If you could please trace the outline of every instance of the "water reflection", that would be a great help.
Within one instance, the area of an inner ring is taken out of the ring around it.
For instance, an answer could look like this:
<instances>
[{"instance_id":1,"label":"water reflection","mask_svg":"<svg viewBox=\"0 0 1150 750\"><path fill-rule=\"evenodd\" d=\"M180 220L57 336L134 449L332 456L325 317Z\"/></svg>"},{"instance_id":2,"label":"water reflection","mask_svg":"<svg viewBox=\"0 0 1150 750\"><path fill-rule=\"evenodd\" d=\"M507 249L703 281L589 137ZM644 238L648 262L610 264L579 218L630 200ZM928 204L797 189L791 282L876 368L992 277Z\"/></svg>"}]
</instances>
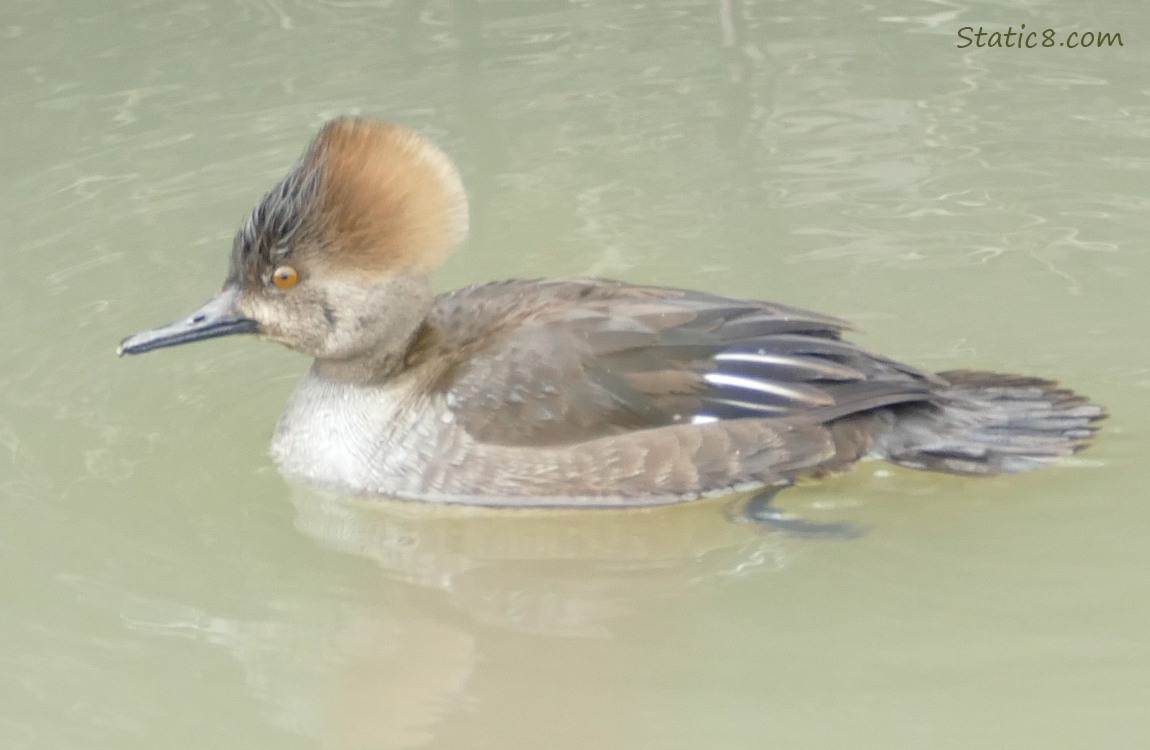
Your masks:
<instances>
[{"instance_id":1,"label":"water reflection","mask_svg":"<svg viewBox=\"0 0 1150 750\"><path fill-rule=\"evenodd\" d=\"M525 636L541 642L612 640L619 624L634 616L641 622L656 605L724 577L744 577L780 570L786 563L789 539L757 527L729 521L724 500L642 510L511 511L341 497L293 487L294 527L324 548L368 560L373 566L350 587L331 586L325 591L299 581L286 588L267 587L261 618L226 617L182 604L137 599L123 609L126 626L137 633L190 639L225 649L242 668L249 693L264 704L273 723L332 748L402 748L423 746L480 701L475 683L490 682L510 642L518 650Z\"/></svg>"},{"instance_id":2,"label":"water reflection","mask_svg":"<svg viewBox=\"0 0 1150 750\"><path fill-rule=\"evenodd\" d=\"M422 746L433 738L435 725L466 704L462 696L476 664L476 637L454 624L426 615L395 592L379 591L378 601L340 597L341 592L330 592L330 596L290 596L265 602L272 615L266 619L230 619L185 606L153 601L136 601L125 607L124 620L129 629L139 634L190 639L225 649L242 669L249 695L264 705L264 715L272 724L331 748L408 748Z\"/></svg>"},{"instance_id":3,"label":"water reflection","mask_svg":"<svg viewBox=\"0 0 1150 750\"><path fill-rule=\"evenodd\" d=\"M779 537L729 521L716 501L669 507L627 510L542 511L444 507L398 501L359 500L327 496L301 489L294 492L298 529L325 546L371 559L388 579L440 592L445 605L467 615L470 621L518 632L567 637L609 637L612 620L629 612L639 599L671 596L716 576L748 574L755 569L777 569L783 565L783 549Z\"/></svg>"}]
</instances>

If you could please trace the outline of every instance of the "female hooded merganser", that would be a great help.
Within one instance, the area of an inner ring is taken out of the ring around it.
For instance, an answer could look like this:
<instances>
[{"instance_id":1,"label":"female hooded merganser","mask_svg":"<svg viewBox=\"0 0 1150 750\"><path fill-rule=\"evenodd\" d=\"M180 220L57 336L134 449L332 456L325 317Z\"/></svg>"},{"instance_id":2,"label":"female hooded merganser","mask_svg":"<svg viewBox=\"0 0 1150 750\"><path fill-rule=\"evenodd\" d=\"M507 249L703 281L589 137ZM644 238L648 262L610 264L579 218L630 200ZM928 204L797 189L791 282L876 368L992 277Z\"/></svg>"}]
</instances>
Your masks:
<instances>
[{"instance_id":1,"label":"female hooded merganser","mask_svg":"<svg viewBox=\"0 0 1150 750\"><path fill-rule=\"evenodd\" d=\"M835 318L779 304L598 279L502 281L434 296L427 277L467 235L468 215L464 189L453 162L429 140L401 126L346 116L326 124L295 167L261 200L235 238L227 277L220 294L181 321L126 338L118 351L129 354L224 335L253 332L315 358L279 423L270 452L284 473L342 490L444 502L495 505L647 505L681 501L735 490L784 488L800 476L823 475L869 455L919 469L976 475L1010 473L1046 465L1087 445L1105 410L1046 379L971 371L932 373L862 350L840 337L851 326Z\"/></svg>"}]
</instances>

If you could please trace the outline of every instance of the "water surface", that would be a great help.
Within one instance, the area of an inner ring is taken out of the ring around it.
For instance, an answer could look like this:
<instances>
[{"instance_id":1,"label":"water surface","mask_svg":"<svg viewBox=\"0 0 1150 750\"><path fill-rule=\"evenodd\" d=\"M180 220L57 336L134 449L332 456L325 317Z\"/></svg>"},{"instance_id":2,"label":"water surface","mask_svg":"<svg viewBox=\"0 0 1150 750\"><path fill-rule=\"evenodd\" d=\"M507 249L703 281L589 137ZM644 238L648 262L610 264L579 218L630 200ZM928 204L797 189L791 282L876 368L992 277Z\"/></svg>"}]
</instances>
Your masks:
<instances>
[{"instance_id":1,"label":"water surface","mask_svg":"<svg viewBox=\"0 0 1150 750\"><path fill-rule=\"evenodd\" d=\"M1145 15L1141 4L1053 1L1012 9L996 3L485 2L155 1L112 3L11 2L1 24L0 155L0 562L6 602L0 622L0 745L15 748L851 748L1145 748L1150 741L1150 550L1144 541L1150 345L1145 337L1150 113ZM118 361L112 354L121 335L178 317L217 290L234 228L327 116L349 112L396 119L434 136L457 158L473 196L473 238L436 279L442 289L495 277L594 274L777 299L858 320L865 345L937 370L972 367L1055 375L1107 405L1113 415L1096 447L1061 469L981 482L868 464L845 476L785 493L783 505L806 519L864 524L866 535L846 542L794 538L728 522L719 502L632 513L435 513L419 506L326 498L281 480L264 453L273 424L307 362L272 345L224 340ZM956 49L961 26L1122 32L1120 49Z\"/></svg>"}]
</instances>

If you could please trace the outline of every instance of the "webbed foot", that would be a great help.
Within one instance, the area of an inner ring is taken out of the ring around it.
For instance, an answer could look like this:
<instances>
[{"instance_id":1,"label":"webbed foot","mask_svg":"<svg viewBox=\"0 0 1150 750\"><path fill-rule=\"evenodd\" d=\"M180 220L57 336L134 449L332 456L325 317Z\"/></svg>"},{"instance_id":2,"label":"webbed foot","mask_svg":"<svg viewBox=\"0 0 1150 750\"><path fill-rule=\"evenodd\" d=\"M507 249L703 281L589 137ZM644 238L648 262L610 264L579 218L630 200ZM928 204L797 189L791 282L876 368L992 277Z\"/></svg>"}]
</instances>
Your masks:
<instances>
[{"instance_id":1,"label":"webbed foot","mask_svg":"<svg viewBox=\"0 0 1150 750\"><path fill-rule=\"evenodd\" d=\"M861 536L866 529L861 525L847 522L837 523L826 523L809 521L784 511L773 505L774 498L784 487L771 487L763 490L743 503L737 503L729 508L728 515L736 522L763 524L777 530L794 536L841 539L852 539Z\"/></svg>"}]
</instances>

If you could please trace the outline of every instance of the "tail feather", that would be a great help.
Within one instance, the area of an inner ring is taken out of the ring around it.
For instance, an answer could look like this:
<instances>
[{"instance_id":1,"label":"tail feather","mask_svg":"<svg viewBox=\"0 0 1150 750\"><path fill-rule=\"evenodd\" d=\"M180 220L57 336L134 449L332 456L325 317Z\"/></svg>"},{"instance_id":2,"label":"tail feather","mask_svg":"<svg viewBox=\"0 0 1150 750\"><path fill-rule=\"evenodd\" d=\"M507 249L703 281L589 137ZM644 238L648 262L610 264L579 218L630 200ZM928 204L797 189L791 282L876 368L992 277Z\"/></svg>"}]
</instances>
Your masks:
<instances>
[{"instance_id":1,"label":"tail feather","mask_svg":"<svg viewBox=\"0 0 1150 750\"><path fill-rule=\"evenodd\" d=\"M949 385L931 405L909 405L899 410L893 428L876 446L875 452L887 459L912 468L971 475L987 475L1017 472L1048 465L1087 446L1098 427L1094 424L1107 416L1104 408L1050 380L1017 375L961 370L938 373Z\"/></svg>"}]
</instances>

